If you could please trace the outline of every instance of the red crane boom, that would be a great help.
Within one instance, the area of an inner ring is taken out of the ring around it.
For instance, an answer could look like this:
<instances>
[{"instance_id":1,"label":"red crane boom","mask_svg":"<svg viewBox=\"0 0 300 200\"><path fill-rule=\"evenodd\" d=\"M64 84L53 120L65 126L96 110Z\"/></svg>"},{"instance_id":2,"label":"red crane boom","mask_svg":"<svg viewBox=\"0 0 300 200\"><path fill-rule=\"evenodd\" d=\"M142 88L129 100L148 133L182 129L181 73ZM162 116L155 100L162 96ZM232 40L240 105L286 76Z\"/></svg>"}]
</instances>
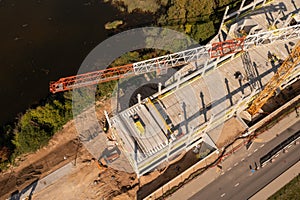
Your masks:
<instances>
[{"instance_id":1,"label":"red crane boom","mask_svg":"<svg viewBox=\"0 0 300 200\"><path fill-rule=\"evenodd\" d=\"M103 70L81 74L69 77L61 78L57 81L50 82L50 92L54 93L59 92L66 91L90 85L106 82L113 80L117 80L121 78L129 77L138 74L147 73L153 71L158 71L162 68L168 68L175 67L186 64L193 61L196 61L198 57L196 54L206 54L213 58L223 56L229 54L235 53L243 50L244 38L236 38L238 39L228 40L207 45L177 53L152 59L145 61L129 64L122 66L114 67ZM192 57L190 52L195 53ZM146 71L141 68L148 68ZM206 48L205 52L202 51ZM134 67L135 64L138 67ZM157 67L152 67L155 65Z\"/></svg>"}]
</instances>

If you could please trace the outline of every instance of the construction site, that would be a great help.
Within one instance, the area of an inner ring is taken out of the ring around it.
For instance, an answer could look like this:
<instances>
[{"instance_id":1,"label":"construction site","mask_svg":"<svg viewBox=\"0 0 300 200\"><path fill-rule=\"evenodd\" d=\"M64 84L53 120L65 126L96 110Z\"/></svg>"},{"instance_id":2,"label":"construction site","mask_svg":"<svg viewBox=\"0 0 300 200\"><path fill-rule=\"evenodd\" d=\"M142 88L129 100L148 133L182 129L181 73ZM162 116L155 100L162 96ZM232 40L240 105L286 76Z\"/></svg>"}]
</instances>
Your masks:
<instances>
[{"instance_id":1,"label":"construction site","mask_svg":"<svg viewBox=\"0 0 300 200\"><path fill-rule=\"evenodd\" d=\"M134 93L135 104L120 109L106 106L96 109L96 113L87 111L81 114L74 120L80 141L96 161L101 173L105 174L105 170L130 179L130 183L124 182L123 193L131 194L118 199L141 199L145 198L168 181L196 163L205 160L207 156L216 155L223 151L223 147L242 135L250 135L253 131L252 127L278 108L299 95L300 61L300 27L299 2L287 0L275 0L271 1L261 0L247 1L243 0L238 10L230 13L227 7L218 33L212 41L206 45L127 65L60 79L50 84L51 93L61 92L99 83L142 75L147 83L147 74L153 74L157 77L167 73L169 68L177 68L176 73L168 74L168 79L162 77L155 87L156 91L147 96ZM80 196L89 199L97 199L98 195L105 199L101 192L93 193L93 198L88 196L85 190L86 196ZM56 191L54 182L48 187L50 193ZM117 98L123 98L125 91L118 90ZM155 186L150 183L159 177ZM99 120L105 121L103 126L99 126ZM165 172L169 178L163 178ZM116 177L107 181L115 181ZM39 192L35 196L39 199ZM122 191L117 194L122 196ZM70 170L67 174L74 172Z\"/></svg>"}]
</instances>

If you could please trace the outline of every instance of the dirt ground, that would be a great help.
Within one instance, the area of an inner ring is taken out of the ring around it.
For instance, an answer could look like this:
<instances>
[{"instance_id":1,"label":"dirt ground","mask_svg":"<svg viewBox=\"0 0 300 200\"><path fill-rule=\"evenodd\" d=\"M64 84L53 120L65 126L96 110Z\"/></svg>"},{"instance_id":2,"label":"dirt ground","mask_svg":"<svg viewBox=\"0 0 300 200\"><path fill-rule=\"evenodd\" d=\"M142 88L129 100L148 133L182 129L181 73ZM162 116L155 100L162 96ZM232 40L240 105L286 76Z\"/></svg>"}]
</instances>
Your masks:
<instances>
[{"instance_id":1,"label":"dirt ground","mask_svg":"<svg viewBox=\"0 0 300 200\"><path fill-rule=\"evenodd\" d=\"M69 174L63 177L51 185L33 195L33 199L41 200L44 199L53 200L62 199L113 199L113 197L117 195L122 194L122 196L118 199L134 199L135 194L138 187L138 182L136 178L135 174L130 174L123 172L116 171L110 168L98 168L96 162L98 161L86 161L89 157L88 152L85 151L86 156L80 156L86 158L79 158L77 162L76 169ZM127 192L130 188L132 191Z\"/></svg>"},{"instance_id":2,"label":"dirt ground","mask_svg":"<svg viewBox=\"0 0 300 200\"><path fill-rule=\"evenodd\" d=\"M222 125L215 128L211 131L209 133L210 136L218 148L221 148L232 141L238 136L244 132L246 128L245 127L237 118L233 117L228 120L223 124Z\"/></svg>"},{"instance_id":3,"label":"dirt ground","mask_svg":"<svg viewBox=\"0 0 300 200\"><path fill-rule=\"evenodd\" d=\"M18 190L20 191L35 180L52 172L69 162L74 160L78 143L76 136L74 127L71 121L65 125L64 130L57 133L49 143L49 145L45 147L34 153L26 155L17 159L15 167L11 167L8 171L0 174L0 196L2 200L10 196L10 194Z\"/></svg>"},{"instance_id":4,"label":"dirt ground","mask_svg":"<svg viewBox=\"0 0 300 200\"><path fill-rule=\"evenodd\" d=\"M76 164L76 170L70 174L64 177L35 195L34 199L103 199L110 199L118 194L125 193L118 199L132 199L137 189L128 192L126 191L137 185L135 175L116 171L112 169L100 170L95 161L91 163L85 161L93 158L79 141L78 142L76 129L73 120L66 124L62 130L54 135L48 145L34 153L26 155L17 159L16 166L12 167L7 171L0 174L0 199L6 199L14 193L18 193L37 180L41 180L49 174L71 162ZM101 122L104 119L103 110L110 111L109 100L102 102L97 102L97 116Z\"/></svg>"},{"instance_id":5,"label":"dirt ground","mask_svg":"<svg viewBox=\"0 0 300 200\"><path fill-rule=\"evenodd\" d=\"M98 168L97 161L93 161L92 156L78 140L76 130L73 122L71 121L64 126L63 130L57 133L51 140L48 145L35 153L24 156L18 160L18 166L12 168L4 173L0 174L0 195L1 199L6 199L14 192L21 191L27 186L37 180L41 180L52 172L71 162L74 163L76 157L76 167L72 171L40 191L38 191L31 197L34 199L113 199L124 200L137 198L142 199L157 188L181 173L199 160L191 150L175 159L171 165L162 167L160 171L157 170L141 177L139 182L134 174L119 171L109 168ZM217 142L218 146L220 146L227 142L228 137L234 137L237 133L241 131L240 124L235 120L229 120L222 129L231 131L223 131L221 136ZM97 116L100 121L104 120L103 110L110 111L109 101L97 104Z\"/></svg>"}]
</instances>

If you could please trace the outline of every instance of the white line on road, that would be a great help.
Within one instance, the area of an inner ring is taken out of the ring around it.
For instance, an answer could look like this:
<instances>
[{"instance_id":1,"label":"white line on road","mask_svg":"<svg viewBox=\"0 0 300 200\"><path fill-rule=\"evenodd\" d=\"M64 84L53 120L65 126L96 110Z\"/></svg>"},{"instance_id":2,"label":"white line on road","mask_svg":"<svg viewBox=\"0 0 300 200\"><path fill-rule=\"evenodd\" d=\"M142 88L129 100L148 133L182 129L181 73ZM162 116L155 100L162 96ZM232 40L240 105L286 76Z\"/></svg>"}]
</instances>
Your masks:
<instances>
[{"instance_id":1,"label":"white line on road","mask_svg":"<svg viewBox=\"0 0 300 200\"><path fill-rule=\"evenodd\" d=\"M226 170L230 171L232 168L231 167Z\"/></svg>"},{"instance_id":2,"label":"white line on road","mask_svg":"<svg viewBox=\"0 0 300 200\"><path fill-rule=\"evenodd\" d=\"M265 144L263 144L259 146L262 148Z\"/></svg>"},{"instance_id":3,"label":"white line on road","mask_svg":"<svg viewBox=\"0 0 300 200\"><path fill-rule=\"evenodd\" d=\"M246 159L244 158L242 158L241 161L242 162Z\"/></svg>"},{"instance_id":4,"label":"white line on road","mask_svg":"<svg viewBox=\"0 0 300 200\"><path fill-rule=\"evenodd\" d=\"M237 166L238 164L239 163L235 163L234 166Z\"/></svg>"},{"instance_id":5,"label":"white line on road","mask_svg":"<svg viewBox=\"0 0 300 200\"><path fill-rule=\"evenodd\" d=\"M220 196L223 197L227 194L224 193Z\"/></svg>"},{"instance_id":6,"label":"white line on road","mask_svg":"<svg viewBox=\"0 0 300 200\"><path fill-rule=\"evenodd\" d=\"M234 185L235 187L239 186L239 183L237 183Z\"/></svg>"},{"instance_id":7,"label":"white line on road","mask_svg":"<svg viewBox=\"0 0 300 200\"><path fill-rule=\"evenodd\" d=\"M255 149L254 152L255 152L259 149Z\"/></svg>"},{"instance_id":8,"label":"white line on road","mask_svg":"<svg viewBox=\"0 0 300 200\"><path fill-rule=\"evenodd\" d=\"M251 155L251 153L250 153L246 156L250 157Z\"/></svg>"}]
</instances>

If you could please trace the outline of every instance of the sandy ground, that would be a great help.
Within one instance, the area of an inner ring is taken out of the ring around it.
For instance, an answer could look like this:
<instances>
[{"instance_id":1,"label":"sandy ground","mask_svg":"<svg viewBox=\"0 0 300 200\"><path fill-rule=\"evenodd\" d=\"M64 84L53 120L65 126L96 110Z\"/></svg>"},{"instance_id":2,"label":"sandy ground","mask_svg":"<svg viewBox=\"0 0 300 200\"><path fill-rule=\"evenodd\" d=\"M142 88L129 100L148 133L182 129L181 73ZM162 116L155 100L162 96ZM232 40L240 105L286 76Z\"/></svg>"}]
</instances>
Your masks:
<instances>
[{"instance_id":1,"label":"sandy ground","mask_svg":"<svg viewBox=\"0 0 300 200\"><path fill-rule=\"evenodd\" d=\"M111 199L115 196L124 193L120 199L133 199L136 191L138 187L137 185L138 183L134 174L130 174L123 172L119 172L112 169L108 169L104 168L99 169L97 166L96 161L86 162L85 163L83 159L79 159L76 166L76 169L69 174L56 181L55 183L49 186L43 190L34 195L33 194L33 199L41 200L44 199L52 200L75 199ZM127 192L127 190L132 188L135 187L131 192Z\"/></svg>"},{"instance_id":2,"label":"sandy ground","mask_svg":"<svg viewBox=\"0 0 300 200\"><path fill-rule=\"evenodd\" d=\"M174 159L171 165L162 166L160 171L158 170L141 177L139 182L134 173L128 173L115 170L111 168L98 167L96 161L92 160L93 156L77 139L77 134L73 120L65 125L63 130L57 133L51 140L47 146L35 153L27 155L18 161L18 166L12 168L7 172L0 175L0 183L1 187L0 192L1 199L7 198L16 190L21 191L37 179L41 181L52 172L71 162L74 163L76 157L76 167L72 168L71 172L66 174L49 185L33 195L33 199L117 199L121 200L126 199L135 199L137 195L139 200L141 199L160 186L179 174L198 161L198 158L191 151ZM215 141L218 147L222 146L244 130L244 128L237 119L229 119L222 128L221 135ZM97 109L97 117L100 122L104 120L103 111L104 109L109 111L109 102L103 102L98 104Z\"/></svg>"},{"instance_id":3,"label":"sandy ground","mask_svg":"<svg viewBox=\"0 0 300 200\"><path fill-rule=\"evenodd\" d=\"M218 148L220 148L224 146L234 140L237 136L241 135L246 128L245 127L237 118L233 117L228 120L221 125L217 127L208 133Z\"/></svg>"},{"instance_id":4,"label":"sandy ground","mask_svg":"<svg viewBox=\"0 0 300 200\"><path fill-rule=\"evenodd\" d=\"M71 173L67 175L43 190L33 198L37 199L109 199L119 194L124 193L121 198L131 198L135 194L134 190L127 192L126 191L136 184L136 179L135 175L123 172L119 172L112 169L101 170L97 167L96 162L82 162L91 159L93 157L79 141L77 138L77 133L73 120L66 124L62 130L56 134L50 141L48 145L34 153L26 155L17 159L17 165L5 172L0 174L0 199L6 199L13 193L24 191L27 186L37 180L41 180L49 174L71 162L76 164L76 169ZM110 111L109 100L97 103L97 116L100 121L104 120L103 109Z\"/></svg>"}]
</instances>

